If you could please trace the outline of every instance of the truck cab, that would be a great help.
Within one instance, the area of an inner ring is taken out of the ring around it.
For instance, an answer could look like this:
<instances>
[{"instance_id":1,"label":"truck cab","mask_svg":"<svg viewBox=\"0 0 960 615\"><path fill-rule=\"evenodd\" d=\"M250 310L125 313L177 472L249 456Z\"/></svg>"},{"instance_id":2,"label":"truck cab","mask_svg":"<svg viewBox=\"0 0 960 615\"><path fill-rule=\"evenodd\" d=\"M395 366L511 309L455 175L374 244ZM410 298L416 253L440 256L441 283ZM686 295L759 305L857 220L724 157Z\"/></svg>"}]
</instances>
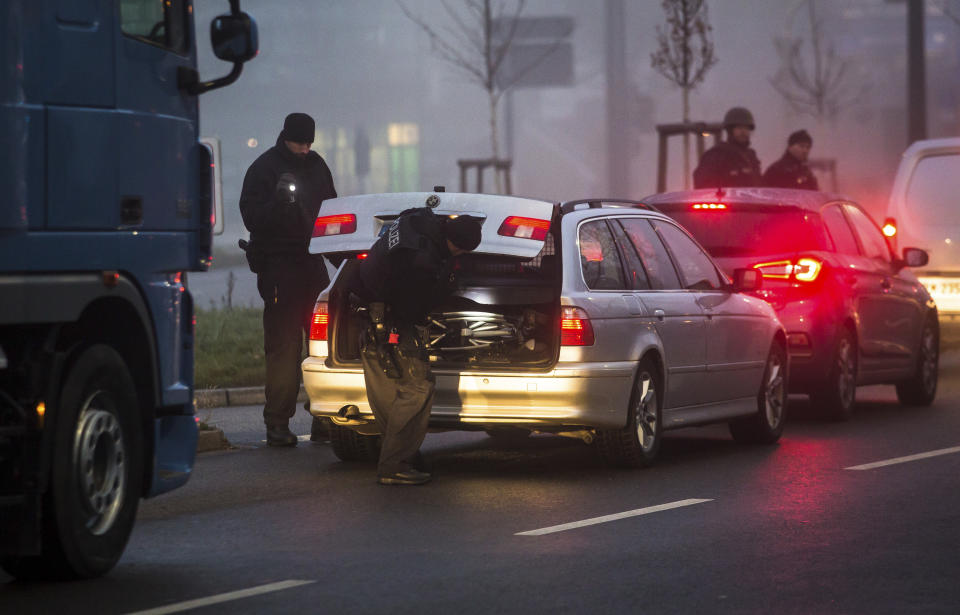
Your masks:
<instances>
[{"instance_id":1,"label":"truck cab","mask_svg":"<svg viewBox=\"0 0 960 615\"><path fill-rule=\"evenodd\" d=\"M231 0L230 12L213 20L210 36L217 56L234 64L226 77L204 82L198 76L192 0L7 0L0 8L0 123L2 160L0 167L0 535L0 564L15 577L90 577L105 573L119 559L134 521L138 501L185 484L192 470L197 436L193 399L193 303L185 282L188 272L209 268L215 212L213 205L214 151L198 141L198 94L235 81L243 63L257 54L256 24Z\"/></svg>"}]
</instances>

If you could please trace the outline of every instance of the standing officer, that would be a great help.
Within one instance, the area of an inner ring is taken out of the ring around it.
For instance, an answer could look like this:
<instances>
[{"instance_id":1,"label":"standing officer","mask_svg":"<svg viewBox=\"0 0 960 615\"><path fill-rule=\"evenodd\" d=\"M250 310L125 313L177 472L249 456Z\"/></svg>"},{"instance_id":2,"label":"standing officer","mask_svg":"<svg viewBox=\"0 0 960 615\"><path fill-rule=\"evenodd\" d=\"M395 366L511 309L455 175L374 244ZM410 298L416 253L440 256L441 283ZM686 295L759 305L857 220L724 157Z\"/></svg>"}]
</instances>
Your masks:
<instances>
[{"instance_id":1,"label":"standing officer","mask_svg":"<svg viewBox=\"0 0 960 615\"><path fill-rule=\"evenodd\" d=\"M415 468L419 454L419 448L426 434L433 401L435 381L426 358L421 325L433 309L452 292L453 257L475 249L481 241L481 225L479 220L466 216L449 219L437 216L427 207L405 210L381 238L374 244L365 260L357 261L344 286L366 307L370 322L365 326L361 339L361 354L368 399L383 437L378 466L378 481L382 484L417 485L430 481L430 474Z\"/></svg>"},{"instance_id":2,"label":"standing officer","mask_svg":"<svg viewBox=\"0 0 960 615\"><path fill-rule=\"evenodd\" d=\"M812 145L812 138L806 130L799 130L794 132L789 136L787 149L782 157L768 168L763 176L763 185L769 187L792 188L814 190L818 190L818 181L807 164Z\"/></svg>"},{"instance_id":3,"label":"standing officer","mask_svg":"<svg viewBox=\"0 0 960 615\"><path fill-rule=\"evenodd\" d=\"M303 331L309 331L312 309L317 296L330 281L321 255L309 255L308 248L314 223L323 200L337 197L330 169L320 155L310 149L314 139L315 125L313 118L303 113L291 113L286 118L276 144L255 160L245 175L240 201L240 208L245 226L250 231L250 241L245 247L250 268L257 276L258 291L264 302L263 322L266 375L264 417L267 445L272 446L295 446L298 438L290 431L288 423L294 413L299 390Z\"/></svg>"},{"instance_id":4,"label":"standing officer","mask_svg":"<svg viewBox=\"0 0 960 615\"><path fill-rule=\"evenodd\" d=\"M750 146L750 138L755 126L753 116L747 108L735 107L727 111L722 124L727 134L727 140L719 143L705 152L693 174L695 188L746 187L761 186L761 165L755 152Z\"/></svg>"}]
</instances>

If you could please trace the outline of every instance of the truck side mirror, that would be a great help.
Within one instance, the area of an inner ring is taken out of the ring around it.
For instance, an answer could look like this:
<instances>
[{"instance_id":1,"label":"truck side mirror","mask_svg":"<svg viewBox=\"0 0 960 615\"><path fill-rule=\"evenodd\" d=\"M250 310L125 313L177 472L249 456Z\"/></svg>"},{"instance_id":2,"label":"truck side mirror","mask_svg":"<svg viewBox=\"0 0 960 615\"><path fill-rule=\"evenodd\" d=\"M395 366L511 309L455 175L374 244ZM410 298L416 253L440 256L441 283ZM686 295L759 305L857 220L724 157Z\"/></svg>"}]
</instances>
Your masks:
<instances>
[{"instance_id":1,"label":"truck side mirror","mask_svg":"<svg viewBox=\"0 0 960 615\"><path fill-rule=\"evenodd\" d=\"M733 281L733 288L734 292L751 292L760 289L762 285L762 275L759 270L752 268L740 268L734 270Z\"/></svg>"},{"instance_id":2,"label":"truck side mirror","mask_svg":"<svg viewBox=\"0 0 960 615\"><path fill-rule=\"evenodd\" d=\"M210 33L213 51L217 58L230 62L241 63L251 60L258 54L258 32L256 24L245 12L238 15L220 15L211 22Z\"/></svg>"},{"instance_id":3,"label":"truck side mirror","mask_svg":"<svg viewBox=\"0 0 960 615\"><path fill-rule=\"evenodd\" d=\"M929 260L929 256L926 251L918 248L906 247L903 251L903 258L902 262L904 266L911 267L922 267L928 264Z\"/></svg>"},{"instance_id":4,"label":"truck side mirror","mask_svg":"<svg viewBox=\"0 0 960 615\"><path fill-rule=\"evenodd\" d=\"M231 84L240 76L244 62L248 61L258 54L258 33L256 22L239 8L239 0L230 0L231 13L218 16L211 23L211 41L214 53L220 59L234 63L230 74L217 79L201 82L195 69L182 66L178 68L178 87L186 91L191 95L196 95Z\"/></svg>"}]
</instances>

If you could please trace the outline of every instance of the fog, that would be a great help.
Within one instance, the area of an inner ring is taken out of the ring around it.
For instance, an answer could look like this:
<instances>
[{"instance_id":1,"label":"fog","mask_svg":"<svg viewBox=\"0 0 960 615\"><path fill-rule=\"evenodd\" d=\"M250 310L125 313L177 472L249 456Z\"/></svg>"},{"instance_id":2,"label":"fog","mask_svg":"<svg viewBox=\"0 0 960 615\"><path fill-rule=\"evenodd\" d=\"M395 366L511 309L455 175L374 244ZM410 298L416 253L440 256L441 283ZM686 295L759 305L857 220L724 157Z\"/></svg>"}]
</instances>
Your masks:
<instances>
[{"instance_id":1,"label":"fog","mask_svg":"<svg viewBox=\"0 0 960 615\"><path fill-rule=\"evenodd\" d=\"M258 21L261 50L234 85L201 95L201 134L221 139L226 233L217 243L231 246L244 231L237 204L244 173L251 162L275 143L285 115L293 111L309 112L318 122L314 148L329 162L339 194L430 189L436 184L459 189L458 159L491 156L487 94L441 59L420 27L405 16L395 0L241 0L242 9ZM848 66L837 116L816 118L794 110L770 83L782 65L773 38L811 36L805 0L710 0L708 5L717 62L691 96L691 119L718 122L730 106L747 106L758 124L752 139L764 168L783 154L788 133L803 127L814 136L812 158L835 160L838 189L880 216L899 157L906 145L906 7L888 0L818 0L815 7L824 20L823 39ZM501 153L513 159L513 194L554 200L619 196L637 199L656 191L657 124L681 121L681 90L651 68L651 54L656 48L656 27L665 21L660 0L529 0L524 17L566 17L572 20L570 77L563 85L518 88L500 103ZM959 27L928 0L926 24L928 137L958 134ZM212 56L207 35L210 18L227 11L227 0L198 0L196 8L201 77L206 80L226 73L230 67ZM439 0L406 0L409 9L443 32L452 27ZM681 140L674 139L668 160L668 189L683 189ZM360 129L370 141L370 172L362 176L355 171L354 143ZM616 74L609 74L608 52L622 40L622 59ZM820 175L821 187L832 188L832 177ZM608 108L619 114L608 131ZM488 175L483 191L494 191ZM810 52L809 40L800 49Z\"/></svg>"}]
</instances>

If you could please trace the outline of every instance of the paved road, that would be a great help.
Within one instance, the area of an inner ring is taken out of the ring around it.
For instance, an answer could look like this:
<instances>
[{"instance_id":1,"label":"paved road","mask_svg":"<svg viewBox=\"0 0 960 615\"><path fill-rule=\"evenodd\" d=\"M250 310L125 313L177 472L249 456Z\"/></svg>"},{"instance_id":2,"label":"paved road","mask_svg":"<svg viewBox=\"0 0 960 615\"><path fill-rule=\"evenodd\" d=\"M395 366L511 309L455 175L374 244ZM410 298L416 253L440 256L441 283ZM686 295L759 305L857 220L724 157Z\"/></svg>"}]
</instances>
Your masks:
<instances>
[{"instance_id":1,"label":"paved road","mask_svg":"<svg viewBox=\"0 0 960 615\"><path fill-rule=\"evenodd\" d=\"M896 404L891 387L860 388L861 402L853 420L839 425L818 419L803 397L791 402L791 424L777 447L736 446L721 426L674 432L665 440L659 465L645 471L610 470L585 443L540 435L520 444L501 445L478 433L430 434L423 449L438 478L429 485L413 488L378 486L371 465L338 463L328 445L304 442L294 449L265 449L256 407L215 410L208 419L224 427L237 449L200 455L192 480L185 488L143 503L128 550L114 572L104 579L80 583L32 586L0 581L0 613L132 613L173 604L171 613L199 603L196 613L438 613L539 612L754 613L960 613L960 370L954 369L943 382L937 403L930 409L905 409ZM933 451L937 455L865 469L849 468ZM306 435L310 420L302 412L294 428Z\"/></svg>"}]
</instances>

